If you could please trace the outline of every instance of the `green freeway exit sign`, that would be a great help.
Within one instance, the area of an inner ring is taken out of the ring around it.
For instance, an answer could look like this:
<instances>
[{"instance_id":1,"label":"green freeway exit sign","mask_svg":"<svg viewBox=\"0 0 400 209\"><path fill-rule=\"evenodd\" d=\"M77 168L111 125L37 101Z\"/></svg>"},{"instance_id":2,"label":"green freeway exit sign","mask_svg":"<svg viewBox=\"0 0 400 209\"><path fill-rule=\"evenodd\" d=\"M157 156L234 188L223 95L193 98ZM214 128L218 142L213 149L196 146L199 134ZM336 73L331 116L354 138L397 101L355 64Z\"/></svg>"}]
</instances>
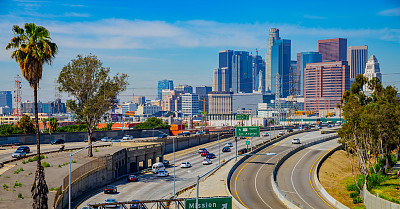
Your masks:
<instances>
[{"instance_id":1,"label":"green freeway exit sign","mask_svg":"<svg viewBox=\"0 0 400 209\"><path fill-rule=\"evenodd\" d=\"M216 197L214 198L199 198L198 201L198 209L232 209L232 198L230 197ZM196 199L185 199L185 209L196 209Z\"/></svg>"},{"instance_id":2,"label":"green freeway exit sign","mask_svg":"<svg viewBox=\"0 0 400 209\"><path fill-rule=\"evenodd\" d=\"M236 127L236 132L235 130L236 136L253 137L259 137L260 135L260 127L258 126L244 126L240 127Z\"/></svg>"},{"instance_id":3,"label":"green freeway exit sign","mask_svg":"<svg viewBox=\"0 0 400 209\"><path fill-rule=\"evenodd\" d=\"M236 120L249 120L249 115L247 114L237 114L236 116Z\"/></svg>"}]
</instances>

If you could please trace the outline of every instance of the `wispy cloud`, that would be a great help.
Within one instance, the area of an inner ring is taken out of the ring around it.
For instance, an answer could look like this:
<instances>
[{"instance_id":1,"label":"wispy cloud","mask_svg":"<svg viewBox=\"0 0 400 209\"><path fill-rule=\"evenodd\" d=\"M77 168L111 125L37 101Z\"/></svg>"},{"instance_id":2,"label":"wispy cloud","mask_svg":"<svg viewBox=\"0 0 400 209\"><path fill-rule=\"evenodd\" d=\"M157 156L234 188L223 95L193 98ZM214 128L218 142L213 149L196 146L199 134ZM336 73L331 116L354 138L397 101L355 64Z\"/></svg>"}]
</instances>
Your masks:
<instances>
[{"instance_id":1,"label":"wispy cloud","mask_svg":"<svg viewBox=\"0 0 400 209\"><path fill-rule=\"evenodd\" d=\"M304 18L311 19L326 19L326 17L319 16L307 15L307 14L303 16Z\"/></svg>"},{"instance_id":2,"label":"wispy cloud","mask_svg":"<svg viewBox=\"0 0 400 209\"><path fill-rule=\"evenodd\" d=\"M398 8L394 8L386 10L384 10L378 13L378 15L383 16L400 16L400 7Z\"/></svg>"},{"instance_id":3,"label":"wispy cloud","mask_svg":"<svg viewBox=\"0 0 400 209\"><path fill-rule=\"evenodd\" d=\"M64 14L60 16L65 17L90 17L91 15L87 13L82 13L70 12L66 12L68 13L64 13Z\"/></svg>"}]
</instances>

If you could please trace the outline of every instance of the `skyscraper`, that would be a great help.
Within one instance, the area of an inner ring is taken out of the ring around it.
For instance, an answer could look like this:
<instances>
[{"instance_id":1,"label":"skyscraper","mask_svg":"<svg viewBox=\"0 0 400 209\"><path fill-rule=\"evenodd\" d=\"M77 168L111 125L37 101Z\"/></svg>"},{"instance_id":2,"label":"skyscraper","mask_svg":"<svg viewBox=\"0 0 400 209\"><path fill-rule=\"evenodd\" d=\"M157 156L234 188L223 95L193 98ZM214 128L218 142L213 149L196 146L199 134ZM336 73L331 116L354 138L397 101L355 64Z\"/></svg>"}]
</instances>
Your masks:
<instances>
[{"instance_id":1,"label":"skyscraper","mask_svg":"<svg viewBox=\"0 0 400 209\"><path fill-rule=\"evenodd\" d=\"M4 107L7 106L11 108L12 108L12 95L11 91L0 91L0 107Z\"/></svg>"},{"instance_id":2,"label":"skyscraper","mask_svg":"<svg viewBox=\"0 0 400 209\"><path fill-rule=\"evenodd\" d=\"M304 70L306 66L306 64L311 63L315 63L322 62L322 55L317 52L300 52L302 53L297 53L297 89L298 95L304 95Z\"/></svg>"},{"instance_id":3,"label":"skyscraper","mask_svg":"<svg viewBox=\"0 0 400 209\"><path fill-rule=\"evenodd\" d=\"M336 38L332 39L318 40L318 51L322 56L322 61L346 61L347 59L347 39L343 38Z\"/></svg>"},{"instance_id":4,"label":"skyscraper","mask_svg":"<svg viewBox=\"0 0 400 209\"><path fill-rule=\"evenodd\" d=\"M252 61L252 56L248 54L250 53L247 51L235 51L233 56L232 67L232 88L234 93L242 92L245 93L251 93L253 89L252 88Z\"/></svg>"},{"instance_id":5,"label":"skyscraper","mask_svg":"<svg viewBox=\"0 0 400 209\"><path fill-rule=\"evenodd\" d=\"M364 76L368 78L370 80L375 77L377 77L382 83L382 75L380 71L380 68L379 63L375 55L371 55L366 65ZM370 95L372 92L372 90L367 87L367 85L366 84L363 88L364 92L366 95Z\"/></svg>"},{"instance_id":6,"label":"skyscraper","mask_svg":"<svg viewBox=\"0 0 400 209\"><path fill-rule=\"evenodd\" d=\"M256 91L261 92L259 93L265 92L265 61L263 60L261 56L257 55L253 57L252 67L253 71L253 90Z\"/></svg>"},{"instance_id":7,"label":"skyscraper","mask_svg":"<svg viewBox=\"0 0 400 209\"><path fill-rule=\"evenodd\" d=\"M290 87L289 78L290 71L291 63L290 65L291 57L291 41L286 39L280 39L275 41L274 42L271 51L271 72L272 78L271 82L272 92L275 93L277 92L276 87L276 76L279 72L280 82L281 85L277 87L280 88L280 98L286 98L289 94L289 85Z\"/></svg>"},{"instance_id":8,"label":"skyscraper","mask_svg":"<svg viewBox=\"0 0 400 209\"><path fill-rule=\"evenodd\" d=\"M225 81L222 85L224 85L225 90L222 91L229 91L232 86L232 60L234 53L234 51L232 50L222 50L220 51L219 52L219 68L224 69L224 73L223 71L224 76L223 77Z\"/></svg>"},{"instance_id":9,"label":"skyscraper","mask_svg":"<svg viewBox=\"0 0 400 209\"><path fill-rule=\"evenodd\" d=\"M178 85L180 86L176 86L174 89L174 90L185 93L189 93L192 94L193 92L193 87L189 85Z\"/></svg>"},{"instance_id":10,"label":"skyscraper","mask_svg":"<svg viewBox=\"0 0 400 209\"><path fill-rule=\"evenodd\" d=\"M209 86L199 86L201 87L196 87L196 94L198 95L199 99L199 110L202 111L208 112L208 93L212 91L212 88ZM204 102L205 101L207 102Z\"/></svg>"},{"instance_id":11,"label":"skyscraper","mask_svg":"<svg viewBox=\"0 0 400 209\"><path fill-rule=\"evenodd\" d=\"M213 70L213 78L212 87L212 91L222 91L222 72L221 68L217 68Z\"/></svg>"},{"instance_id":12,"label":"skyscraper","mask_svg":"<svg viewBox=\"0 0 400 209\"><path fill-rule=\"evenodd\" d=\"M197 94L187 93L183 94L182 95L182 112L184 116L188 116L191 117L195 115L198 115L199 111L199 99Z\"/></svg>"},{"instance_id":13,"label":"skyscraper","mask_svg":"<svg viewBox=\"0 0 400 209\"><path fill-rule=\"evenodd\" d=\"M266 59L265 72L265 90L268 92L272 92L273 83L272 82L275 76L272 72L272 66L271 62L272 58L272 46L273 46L275 41L278 40L280 40L279 33L279 29L275 28L271 28L270 30L269 28L269 34L267 50L266 56L265 61Z\"/></svg>"},{"instance_id":14,"label":"skyscraper","mask_svg":"<svg viewBox=\"0 0 400 209\"><path fill-rule=\"evenodd\" d=\"M359 74L364 74L368 56L368 46L366 45L364 46L350 46L349 49L348 60L350 68L350 76L351 84L353 80L354 82L355 77Z\"/></svg>"},{"instance_id":15,"label":"skyscraper","mask_svg":"<svg viewBox=\"0 0 400 209\"><path fill-rule=\"evenodd\" d=\"M162 81L158 81L158 95L157 99L162 99L162 90L165 89L173 90L174 88L173 81L171 80L160 80Z\"/></svg>"}]
</instances>

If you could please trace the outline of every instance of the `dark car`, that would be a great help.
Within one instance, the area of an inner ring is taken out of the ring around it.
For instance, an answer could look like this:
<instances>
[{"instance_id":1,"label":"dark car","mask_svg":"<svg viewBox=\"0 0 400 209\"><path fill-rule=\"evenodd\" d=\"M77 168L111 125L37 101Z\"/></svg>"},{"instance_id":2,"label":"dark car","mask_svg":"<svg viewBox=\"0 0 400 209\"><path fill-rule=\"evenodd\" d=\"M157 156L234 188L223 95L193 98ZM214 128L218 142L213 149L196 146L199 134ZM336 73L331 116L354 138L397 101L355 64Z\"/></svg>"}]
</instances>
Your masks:
<instances>
[{"instance_id":1,"label":"dark car","mask_svg":"<svg viewBox=\"0 0 400 209\"><path fill-rule=\"evenodd\" d=\"M117 193L117 187L116 187L112 185L108 185L104 190L104 194L113 194Z\"/></svg>"},{"instance_id":2,"label":"dark car","mask_svg":"<svg viewBox=\"0 0 400 209\"><path fill-rule=\"evenodd\" d=\"M138 181L138 177L135 175L130 175L127 177L127 181L130 182L134 182Z\"/></svg>"},{"instance_id":3,"label":"dark car","mask_svg":"<svg viewBox=\"0 0 400 209\"><path fill-rule=\"evenodd\" d=\"M130 209L141 209L142 208L140 204L138 203L132 203L134 204L130 204ZM131 200L134 201L141 201L139 200Z\"/></svg>"},{"instance_id":4,"label":"dark car","mask_svg":"<svg viewBox=\"0 0 400 209\"><path fill-rule=\"evenodd\" d=\"M214 159L216 157L215 154L211 153L208 153L206 156L206 158L210 159Z\"/></svg>"},{"instance_id":5,"label":"dark car","mask_svg":"<svg viewBox=\"0 0 400 209\"><path fill-rule=\"evenodd\" d=\"M64 144L64 140L62 139L56 139L50 142L52 145L57 144Z\"/></svg>"},{"instance_id":6,"label":"dark car","mask_svg":"<svg viewBox=\"0 0 400 209\"><path fill-rule=\"evenodd\" d=\"M157 138L159 139L163 139L168 137L168 135L166 134L160 134L160 136L159 134Z\"/></svg>"},{"instance_id":7,"label":"dark car","mask_svg":"<svg viewBox=\"0 0 400 209\"><path fill-rule=\"evenodd\" d=\"M286 130L288 131L286 132L290 132L289 133L294 131L292 130L294 129L290 128Z\"/></svg>"},{"instance_id":8,"label":"dark car","mask_svg":"<svg viewBox=\"0 0 400 209\"><path fill-rule=\"evenodd\" d=\"M200 148L198 151L198 153L202 153L203 152L208 150L205 148Z\"/></svg>"},{"instance_id":9,"label":"dark car","mask_svg":"<svg viewBox=\"0 0 400 209\"><path fill-rule=\"evenodd\" d=\"M169 165L169 161L167 160L163 160L162 162L164 166L168 166Z\"/></svg>"},{"instance_id":10,"label":"dark car","mask_svg":"<svg viewBox=\"0 0 400 209\"><path fill-rule=\"evenodd\" d=\"M202 153L201 151L201 156L207 156L208 153L209 155L209 152L207 151L203 151Z\"/></svg>"},{"instance_id":11,"label":"dark car","mask_svg":"<svg viewBox=\"0 0 400 209\"><path fill-rule=\"evenodd\" d=\"M29 153L30 152L30 148L27 146L21 146L16 150L21 150L25 152L25 153Z\"/></svg>"},{"instance_id":12,"label":"dark car","mask_svg":"<svg viewBox=\"0 0 400 209\"><path fill-rule=\"evenodd\" d=\"M91 139L92 142L96 142L97 140L97 138L93 137ZM86 138L85 137L84 142L88 142L88 138Z\"/></svg>"},{"instance_id":13,"label":"dark car","mask_svg":"<svg viewBox=\"0 0 400 209\"><path fill-rule=\"evenodd\" d=\"M190 136L190 132L183 132L182 135L185 136Z\"/></svg>"},{"instance_id":14,"label":"dark car","mask_svg":"<svg viewBox=\"0 0 400 209\"><path fill-rule=\"evenodd\" d=\"M222 152L230 152L231 151L230 147L224 147L222 150Z\"/></svg>"}]
</instances>

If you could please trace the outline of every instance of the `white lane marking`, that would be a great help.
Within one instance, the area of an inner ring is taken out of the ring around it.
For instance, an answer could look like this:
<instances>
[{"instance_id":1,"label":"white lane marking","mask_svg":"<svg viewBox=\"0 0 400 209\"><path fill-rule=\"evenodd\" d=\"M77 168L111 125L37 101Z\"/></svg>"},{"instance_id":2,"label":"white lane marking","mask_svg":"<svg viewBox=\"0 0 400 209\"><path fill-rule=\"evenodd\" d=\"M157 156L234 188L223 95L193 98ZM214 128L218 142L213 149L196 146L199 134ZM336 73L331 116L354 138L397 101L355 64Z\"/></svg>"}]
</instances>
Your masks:
<instances>
[{"instance_id":1,"label":"white lane marking","mask_svg":"<svg viewBox=\"0 0 400 209\"><path fill-rule=\"evenodd\" d=\"M294 185L293 176L295 170L300 161L309 153L324 145L323 142L322 144L317 147L316 147L313 149L312 149L303 155L298 161L293 168L291 174L291 182L292 186L294 189L295 193L299 196L302 201L306 203L306 204L312 208L314 208L307 202L306 202L298 192Z\"/></svg>"}]
</instances>

